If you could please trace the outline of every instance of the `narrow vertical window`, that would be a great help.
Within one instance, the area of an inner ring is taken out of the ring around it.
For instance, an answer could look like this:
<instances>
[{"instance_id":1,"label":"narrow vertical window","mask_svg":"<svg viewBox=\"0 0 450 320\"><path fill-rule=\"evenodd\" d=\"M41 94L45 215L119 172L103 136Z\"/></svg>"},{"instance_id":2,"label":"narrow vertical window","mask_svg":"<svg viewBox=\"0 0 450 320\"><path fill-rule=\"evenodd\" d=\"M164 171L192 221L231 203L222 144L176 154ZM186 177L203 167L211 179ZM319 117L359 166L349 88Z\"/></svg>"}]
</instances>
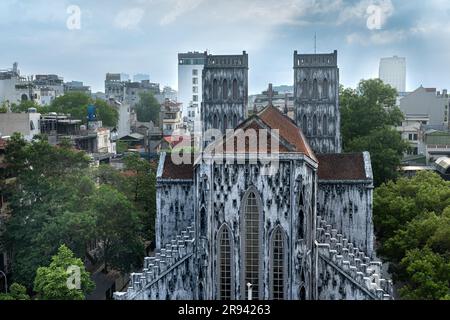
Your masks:
<instances>
[{"instance_id":1,"label":"narrow vertical window","mask_svg":"<svg viewBox=\"0 0 450 320\"><path fill-rule=\"evenodd\" d=\"M237 100L238 98L238 84L236 79L234 79L232 85L232 90L233 100Z\"/></svg>"},{"instance_id":2,"label":"narrow vertical window","mask_svg":"<svg viewBox=\"0 0 450 320\"><path fill-rule=\"evenodd\" d=\"M307 119L306 115L303 115L302 124L302 130L304 134L308 134L308 132L307 127L308 129Z\"/></svg>"},{"instance_id":3,"label":"narrow vertical window","mask_svg":"<svg viewBox=\"0 0 450 320\"><path fill-rule=\"evenodd\" d=\"M223 129L224 127L224 133L226 133L226 131L228 128L228 120L227 115L224 115L224 124Z\"/></svg>"},{"instance_id":4,"label":"narrow vertical window","mask_svg":"<svg viewBox=\"0 0 450 320\"><path fill-rule=\"evenodd\" d=\"M272 237L272 294L272 300L283 300L285 297L285 292L284 288L285 280L284 274L285 264L285 253L284 240L283 233L281 227L277 227Z\"/></svg>"},{"instance_id":5,"label":"narrow vertical window","mask_svg":"<svg viewBox=\"0 0 450 320\"><path fill-rule=\"evenodd\" d=\"M318 83L317 79L314 79L313 82L313 98L316 99L318 98Z\"/></svg>"},{"instance_id":6,"label":"narrow vertical window","mask_svg":"<svg viewBox=\"0 0 450 320\"><path fill-rule=\"evenodd\" d=\"M234 114L233 119L233 129L237 127L238 123L237 116L238 115Z\"/></svg>"},{"instance_id":7,"label":"narrow vertical window","mask_svg":"<svg viewBox=\"0 0 450 320\"><path fill-rule=\"evenodd\" d=\"M222 89L222 96L223 100L227 100L228 98L228 84L226 79L223 80Z\"/></svg>"},{"instance_id":8,"label":"narrow vertical window","mask_svg":"<svg viewBox=\"0 0 450 320\"><path fill-rule=\"evenodd\" d=\"M250 192L245 202L245 213L244 226L245 224L244 233L245 231L244 239L245 243L244 248L245 255L244 260L245 269L244 270L244 279L245 295L244 299L247 299L248 291L247 283L252 283L252 299L259 300L259 289L260 283L259 274L260 252L260 245L259 230L260 226L258 205L255 193Z\"/></svg>"},{"instance_id":9,"label":"narrow vertical window","mask_svg":"<svg viewBox=\"0 0 450 320\"><path fill-rule=\"evenodd\" d=\"M317 117L315 114L313 117L313 123L312 134L313 136L317 136L317 127L318 129Z\"/></svg>"},{"instance_id":10,"label":"narrow vertical window","mask_svg":"<svg viewBox=\"0 0 450 320\"><path fill-rule=\"evenodd\" d=\"M200 212L200 235L204 237L205 237L207 233L207 221L206 212L205 208L202 208Z\"/></svg>"},{"instance_id":11,"label":"narrow vertical window","mask_svg":"<svg viewBox=\"0 0 450 320\"><path fill-rule=\"evenodd\" d=\"M323 121L322 126L323 124L322 135L324 136L328 136L328 119L326 115L323 116Z\"/></svg>"},{"instance_id":12,"label":"narrow vertical window","mask_svg":"<svg viewBox=\"0 0 450 320\"><path fill-rule=\"evenodd\" d=\"M232 296L232 265L231 260L231 235L229 230L227 227L223 227L219 233L218 244L219 242L219 300L230 300Z\"/></svg>"},{"instance_id":13,"label":"narrow vertical window","mask_svg":"<svg viewBox=\"0 0 450 320\"><path fill-rule=\"evenodd\" d=\"M302 82L302 87L301 85L302 91L301 96L304 98L308 97L307 96L307 92L308 86L307 79L304 79Z\"/></svg>"},{"instance_id":14,"label":"narrow vertical window","mask_svg":"<svg viewBox=\"0 0 450 320\"><path fill-rule=\"evenodd\" d=\"M213 99L216 100L218 99L218 83L216 79L214 79L213 82Z\"/></svg>"},{"instance_id":15,"label":"narrow vertical window","mask_svg":"<svg viewBox=\"0 0 450 320\"><path fill-rule=\"evenodd\" d=\"M323 99L327 99L329 95L329 89L328 80L325 78L323 82L322 97Z\"/></svg>"}]
</instances>

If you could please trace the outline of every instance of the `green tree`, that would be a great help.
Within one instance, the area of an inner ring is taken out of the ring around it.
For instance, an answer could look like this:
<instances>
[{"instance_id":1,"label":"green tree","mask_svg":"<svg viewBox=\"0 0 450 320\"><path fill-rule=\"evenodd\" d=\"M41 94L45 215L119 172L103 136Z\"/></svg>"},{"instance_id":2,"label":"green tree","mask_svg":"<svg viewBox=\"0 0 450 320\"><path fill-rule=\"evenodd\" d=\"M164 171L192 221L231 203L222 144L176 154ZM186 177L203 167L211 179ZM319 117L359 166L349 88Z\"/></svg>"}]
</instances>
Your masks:
<instances>
[{"instance_id":1,"label":"green tree","mask_svg":"<svg viewBox=\"0 0 450 320\"><path fill-rule=\"evenodd\" d=\"M6 102L2 102L0 105L0 113L7 113L8 111L8 106Z\"/></svg>"},{"instance_id":2,"label":"green tree","mask_svg":"<svg viewBox=\"0 0 450 320\"><path fill-rule=\"evenodd\" d=\"M101 242L101 256L107 271L110 266L121 271L128 272L134 268L141 265L144 254L144 249L142 240L140 236L141 230L141 225L138 212L130 201L120 192L108 185L101 185L89 200L95 210L94 214L96 219L95 238Z\"/></svg>"},{"instance_id":3,"label":"green tree","mask_svg":"<svg viewBox=\"0 0 450 320\"><path fill-rule=\"evenodd\" d=\"M97 119L102 121L103 125L107 127L114 127L117 125L118 117L118 112L115 108L104 101L98 99L94 100L89 96L80 92L71 92L59 97L52 101L51 105L48 107L49 112L55 112L69 114L73 117L81 120L87 122L88 108L89 105L95 105L96 109Z\"/></svg>"},{"instance_id":4,"label":"green tree","mask_svg":"<svg viewBox=\"0 0 450 320\"><path fill-rule=\"evenodd\" d=\"M401 111L395 106L396 98L396 90L385 84L379 79L373 79L369 80L362 80L356 89L346 88L341 87L340 92L340 98L341 118L342 122L341 129L342 133L344 152L354 152L369 151L371 155L375 184L379 185L387 181L397 177L397 170L399 166L403 155L408 148L408 144L401 139L400 133L396 132L394 127L400 124L403 118Z\"/></svg>"},{"instance_id":5,"label":"green tree","mask_svg":"<svg viewBox=\"0 0 450 320\"><path fill-rule=\"evenodd\" d=\"M26 287L23 286L17 283L13 283L10 287L9 289L9 293L0 293L0 301L3 300L30 300L30 296L28 295L26 291Z\"/></svg>"},{"instance_id":6,"label":"green tree","mask_svg":"<svg viewBox=\"0 0 450 320\"><path fill-rule=\"evenodd\" d=\"M42 113L44 114L48 112L48 108L45 106L40 106L36 101L32 100L24 100L19 103L20 104L12 103L11 106L11 111L15 113L21 113L26 112L31 108L35 108L38 113Z\"/></svg>"},{"instance_id":7,"label":"green tree","mask_svg":"<svg viewBox=\"0 0 450 320\"><path fill-rule=\"evenodd\" d=\"M411 178L401 178L394 182L390 181L374 190L374 222L379 242L377 251L379 255L390 262L390 270L394 278L401 286L399 293L403 299L449 299L450 277L449 269L450 257L450 182L443 180L439 175L429 172L422 172Z\"/></svg>"},{"instance_id":8,"label":"green tree","mask_svg":"<svg viewBox=\"0 0 450 320\"><path fill-rule=\"evenodd\" d=\"M140 100L135 107L138 122L139 121L144 122L148 122L153 121L157 126L159 123L159 118L160 110L161 106L152 93L140 93Z\"/></svg>"},{"instance_id":9,"label":"green tree","mask_svg":"<svg viewBox=\"0 0 450 320\"><path fill-rule=\"evenodd\" d=\"M400 264L406 269L407 283L399 291L402 298L412 300L436 300L447 299L450 295L450 261L426 247L422 249L414 249L408 252Z\"/></svg>"},{"instance_id":10,"label":"green tree","mask_svg":"<svg viewBox=\"0 0 450 320\"><path fill-rule=\"evenodd\" d=\"M72 251L63 244L58 250L57 254L52 257L52 261L48 267L41 267L37 270L34 285L34 289L37 294L37 298L43 300L84 300L86 295L93 291L95 286L90 278L90 274L86 271L83 263L81 259L75 257ZM75 278L79 275L80 288L76 288L77 282ZM78 270L80 274L76 274ZM74 279L70 279L73 275Z\"/></svg>"}]
</instances>

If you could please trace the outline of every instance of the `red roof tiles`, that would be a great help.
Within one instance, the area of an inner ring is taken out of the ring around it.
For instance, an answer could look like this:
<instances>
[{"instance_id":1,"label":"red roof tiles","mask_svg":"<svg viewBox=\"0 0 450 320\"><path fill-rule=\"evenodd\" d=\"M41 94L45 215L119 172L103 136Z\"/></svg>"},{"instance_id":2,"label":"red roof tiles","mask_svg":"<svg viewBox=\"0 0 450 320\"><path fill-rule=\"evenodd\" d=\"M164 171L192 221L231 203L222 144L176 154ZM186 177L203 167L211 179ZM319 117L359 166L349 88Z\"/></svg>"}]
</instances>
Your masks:
<instances>
[{"instance_id":1,"label":"red roof tiles","mask_svg":"<svg viewBox=\"0 0 450 320\"><path fill-rule=\"evenodd\" d=\"M192 164L174 164L171 158L171 153L170 155L169 153L165 155L164 168L163 166L162 178L165 179L179 179L184 180L193 179L193 165L193 161L191 161Z\"/></svg>"},{"instance_id":2,"label":"red roof tiles","mask_svg":"<svg viewBox=\"0 0 450 320\"><path fill-rule=\"evenodd\" d=\"M366 174L364 161L364 157L362 153L356 154L321 154L317 156L319 162L318 171L318 176L320 180L368 180Z\"/></svg>"}]
</instances>

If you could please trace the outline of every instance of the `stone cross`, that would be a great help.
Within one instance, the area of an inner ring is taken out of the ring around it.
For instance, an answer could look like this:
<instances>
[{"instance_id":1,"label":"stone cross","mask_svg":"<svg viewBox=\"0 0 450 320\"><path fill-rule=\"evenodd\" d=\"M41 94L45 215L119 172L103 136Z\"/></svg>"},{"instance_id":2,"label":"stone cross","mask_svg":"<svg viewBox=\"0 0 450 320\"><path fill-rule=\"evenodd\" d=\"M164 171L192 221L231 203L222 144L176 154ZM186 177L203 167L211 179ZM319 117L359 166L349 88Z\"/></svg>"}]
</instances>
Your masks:
<instances>
[{"instance_id":1,"label":"stone cross","mask_svg":"<svg viewBox=\"0 0 450 320\"><path fill-rule=\"evenodd\" d=\"M269 83L268 89L265 93L268 97L268 105L271 106L272 106L272 104L274 93L272 86L272 83Z\"/></svg>"}]
</instances>

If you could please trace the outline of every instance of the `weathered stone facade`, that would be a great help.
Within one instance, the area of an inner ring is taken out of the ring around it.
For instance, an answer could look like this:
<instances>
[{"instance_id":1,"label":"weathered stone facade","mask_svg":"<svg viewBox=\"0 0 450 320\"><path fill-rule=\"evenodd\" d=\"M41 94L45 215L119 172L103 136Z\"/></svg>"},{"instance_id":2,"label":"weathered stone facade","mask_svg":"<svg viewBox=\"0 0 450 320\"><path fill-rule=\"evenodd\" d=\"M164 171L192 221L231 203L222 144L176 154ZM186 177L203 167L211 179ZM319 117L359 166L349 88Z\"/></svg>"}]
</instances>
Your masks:
<instances>
[{"instance_id":1,"label":"weathered stone facade","mask_svg":"<svg viewBox=\"0 0 450 320\"><path fill-rule=\"evenodd\" d=\"M234 141L239 132L253 131L268 136L268 142L259 136L256 148L248 144L232 145L232 152L218 148L226 143L220 138L209 142L206 151L197 155L193 165L174 165L170 155L162 154L158 171L157 204L157 235L159 250L154 257L145 258L143 273L133 274L128 292L115 294L116 299L247 299L249 292L247 284L252 283L252 299L284 299L297 300L330 299L392 299L392 283L384 279L380 262L374 260L372 213L373 180L369 153L340 154L339 112L337 93L339 83L336 59L337 52L332 55L294 56L309 63L308 70L296 65L296 79L302 79L308 71L308 78L330 79L329 98L321 107L313 98L299 100L298 117L296 123L270 105L261 112L245 120L243 114L245 102L240 104L212 102L209 96L212 82L235 77L242 80L239 89L241 93L247 92L247 56L220 56L220 60L210 59L211 66L204 69L203 114L208 128L220 129L223 134L228 126L219 125L214 121L215 115L238 117L238 130L224 137L226 141ZM330 124L328 134L311 136L317 151L317 156L297 124L304 115L310 117L327 115ZM276 154L276 171L268 171L274 156ZM222 64L242 65L238 68L225 68ZM279 148L273 148L272 141L279 142ZM251 160L256 152L259 159ZM185 228L181 235L175 236Z\"/></svg>"},{"instance_id":2,"label":"weathered stone facade","mask_svg":"<svg viewBox=\"0 0 450 320\"><path fill-rule=\"evenodd\" d=\"M312 148L317 153L341 153L340 115L339 108L339 71L337 63L337 50L330 54L298 54L296 50L294 53L294 108L295 120L299 128L301 128Z\"/></svg>"},{"instance_id":3,"label":"weathered stone facade","mask_svg":"<svg viewBox=\"0 0 450 320\"><path fill-rule=\"evenodd\" d=\"M244 51L242 55L207 55L205 66L202 72L202 83L203 89L201 111L203 137L205 132L210 129L217 129L224 135L226 129L233 129L240 123L245 120L248 100L248 54ZM208 136L205 140L206 145L211 140Z\"/></svg>"}]
</instances>

